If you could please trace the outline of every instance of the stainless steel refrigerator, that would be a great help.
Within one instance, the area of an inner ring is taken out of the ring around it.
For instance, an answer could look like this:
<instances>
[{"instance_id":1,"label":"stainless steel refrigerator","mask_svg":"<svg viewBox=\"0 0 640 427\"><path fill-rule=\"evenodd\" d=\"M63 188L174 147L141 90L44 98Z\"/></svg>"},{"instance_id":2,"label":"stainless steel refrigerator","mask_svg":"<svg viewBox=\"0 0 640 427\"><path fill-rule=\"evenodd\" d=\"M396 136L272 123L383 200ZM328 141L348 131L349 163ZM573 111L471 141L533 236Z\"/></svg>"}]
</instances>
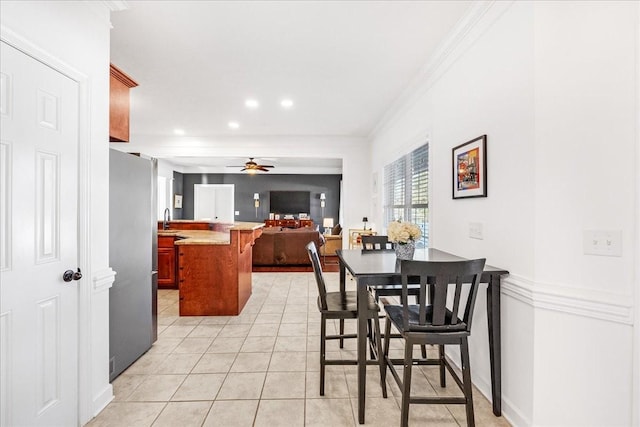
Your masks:
<instances>
[{"instance_id":1,"label":"stainless steel refrigerator","mask_svg":"<svg viewBox=\"0 0 640 427\"><path fill-rule=\"evenodd\" d=\"M151 347L157 336L157 226L156 211L157 197L156 193L157 161L110 149L109 208L109 264L116 273L115 281L110 291L109 316L110 334L110 380L114 379Z\"/></svg>"}]
</instances>

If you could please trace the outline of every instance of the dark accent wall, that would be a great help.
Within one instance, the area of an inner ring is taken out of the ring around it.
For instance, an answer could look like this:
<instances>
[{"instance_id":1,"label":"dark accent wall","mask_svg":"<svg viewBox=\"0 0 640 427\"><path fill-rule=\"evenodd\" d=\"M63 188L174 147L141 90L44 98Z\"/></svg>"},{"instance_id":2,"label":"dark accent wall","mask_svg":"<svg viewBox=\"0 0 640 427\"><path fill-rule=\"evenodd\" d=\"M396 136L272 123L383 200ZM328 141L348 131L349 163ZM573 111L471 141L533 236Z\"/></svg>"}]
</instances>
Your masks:
<instances>
[{"instance_id":1,"label":"dark accent wall","mask_svg":"<svg viewBox=\"0 0 640 427\"><path fill-rule=\"evenodd\" d=\"M173 187L174 197L177 193L179 195L183 195L183 174L175 171L173 173ZM183 219L184 206L181 210L174 207L172 210L172 219ZM174 206L173 199L170 205ZM183 207L184 205L184 199L183 201Z\"/></svg>"},{"instance_id":2,"label":"dark accent wall","mask_svg":"<svg viewBox=\"0 0 640 427\"><path fill-rule=\"evenodd\" d=\"M182 179L183 206L181 219L193 219L194 213L194 184L234 184L235 211L239 211L239 215L235 217L235 221L262 221L269 217L269 191L310 191L311 195L310 210L309 214L316 224L322 226L322 217L328 217L334 218L334 223L338 222L341 175L292 175L262 174L251 175L237 174L180 174ZM257 217L253 197L254 193L260 193L260 206L257 211ZM320 204L320 193L326 193L326 202L323 216ZM173 186L177 189L177 179Z\"/></svg>"}]
</instances>

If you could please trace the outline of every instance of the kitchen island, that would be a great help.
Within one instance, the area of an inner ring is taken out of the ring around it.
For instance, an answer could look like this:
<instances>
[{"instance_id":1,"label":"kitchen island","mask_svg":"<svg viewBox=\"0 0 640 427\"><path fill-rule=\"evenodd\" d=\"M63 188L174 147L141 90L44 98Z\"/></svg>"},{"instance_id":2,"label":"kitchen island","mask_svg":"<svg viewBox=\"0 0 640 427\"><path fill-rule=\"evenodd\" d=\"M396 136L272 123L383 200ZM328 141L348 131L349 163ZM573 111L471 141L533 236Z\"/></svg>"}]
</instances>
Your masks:
<instances>
[{"instance_id":1,"label":"kitchen island","mask_svg":"<svg viewBox=\"0 0 640 427\"><path fill-rule=\"evenodd\" d=\"M174 244L177 257L177 278L179 293L179 315L184 316L200 316L239 315L251 295L252 287L251 277L252 271L252 247L255 241L262 233L263 223L237 222L233 224L218 224L212 223L209 229L191 229L193 224L200 224L201 222L169 221L169 230L163 230L160 223L159 236L171 236L175 238Z\"/></svg>"}]
</instances>

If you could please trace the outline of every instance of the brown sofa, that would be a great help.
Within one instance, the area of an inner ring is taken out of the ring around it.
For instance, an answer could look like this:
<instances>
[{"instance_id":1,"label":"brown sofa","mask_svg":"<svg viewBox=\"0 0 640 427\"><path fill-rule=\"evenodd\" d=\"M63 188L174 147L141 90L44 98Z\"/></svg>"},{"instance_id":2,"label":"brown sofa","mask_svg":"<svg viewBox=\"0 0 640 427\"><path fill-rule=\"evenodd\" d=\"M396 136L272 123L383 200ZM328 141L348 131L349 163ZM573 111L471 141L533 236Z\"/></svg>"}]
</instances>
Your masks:
<instances>
[{"instance_id":1,"label":"brown sofa","mask_svg":"<svg viewBox=\"0 0 640 427\"><path fill-rule=\"evenodd\" d=\"M324 245L324 238L320 232L311 228L304 228L292 229L276 227L263 228L263 233L255 242L253 249L253 265L311 265L306 249L306 245L313 240L318 248Z\"/></svg>"}]
</instances>

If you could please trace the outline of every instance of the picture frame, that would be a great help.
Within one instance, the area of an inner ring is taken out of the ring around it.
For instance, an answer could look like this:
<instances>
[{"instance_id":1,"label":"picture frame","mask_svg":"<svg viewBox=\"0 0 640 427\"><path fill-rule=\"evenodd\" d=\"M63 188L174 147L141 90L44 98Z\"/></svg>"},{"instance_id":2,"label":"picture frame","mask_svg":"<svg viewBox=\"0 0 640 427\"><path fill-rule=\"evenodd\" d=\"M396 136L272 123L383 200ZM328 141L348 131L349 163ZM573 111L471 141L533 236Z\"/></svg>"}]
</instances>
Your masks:
<instances>
[{"instance_id":1,"label":"picture frame","mask_svg":"<svg viewBox=\"0 0 640 427\"><path fill-rule=\"evenodd\" d=\"M455 199L479 197L487 197L487 136L483 135L452 148L452 198Z\"/></svg>"},{"instance_id":2,"label":"picture frame","mask_svg":"<svg viewBox=\"0 0 640 427\"><path fill-rule=\"evenodd\" d=\"M175 196L174 194L174 208L179 209L183 208L182 207L183 196L181 195L176 194Z\"/></svg>"}]
</instances>

